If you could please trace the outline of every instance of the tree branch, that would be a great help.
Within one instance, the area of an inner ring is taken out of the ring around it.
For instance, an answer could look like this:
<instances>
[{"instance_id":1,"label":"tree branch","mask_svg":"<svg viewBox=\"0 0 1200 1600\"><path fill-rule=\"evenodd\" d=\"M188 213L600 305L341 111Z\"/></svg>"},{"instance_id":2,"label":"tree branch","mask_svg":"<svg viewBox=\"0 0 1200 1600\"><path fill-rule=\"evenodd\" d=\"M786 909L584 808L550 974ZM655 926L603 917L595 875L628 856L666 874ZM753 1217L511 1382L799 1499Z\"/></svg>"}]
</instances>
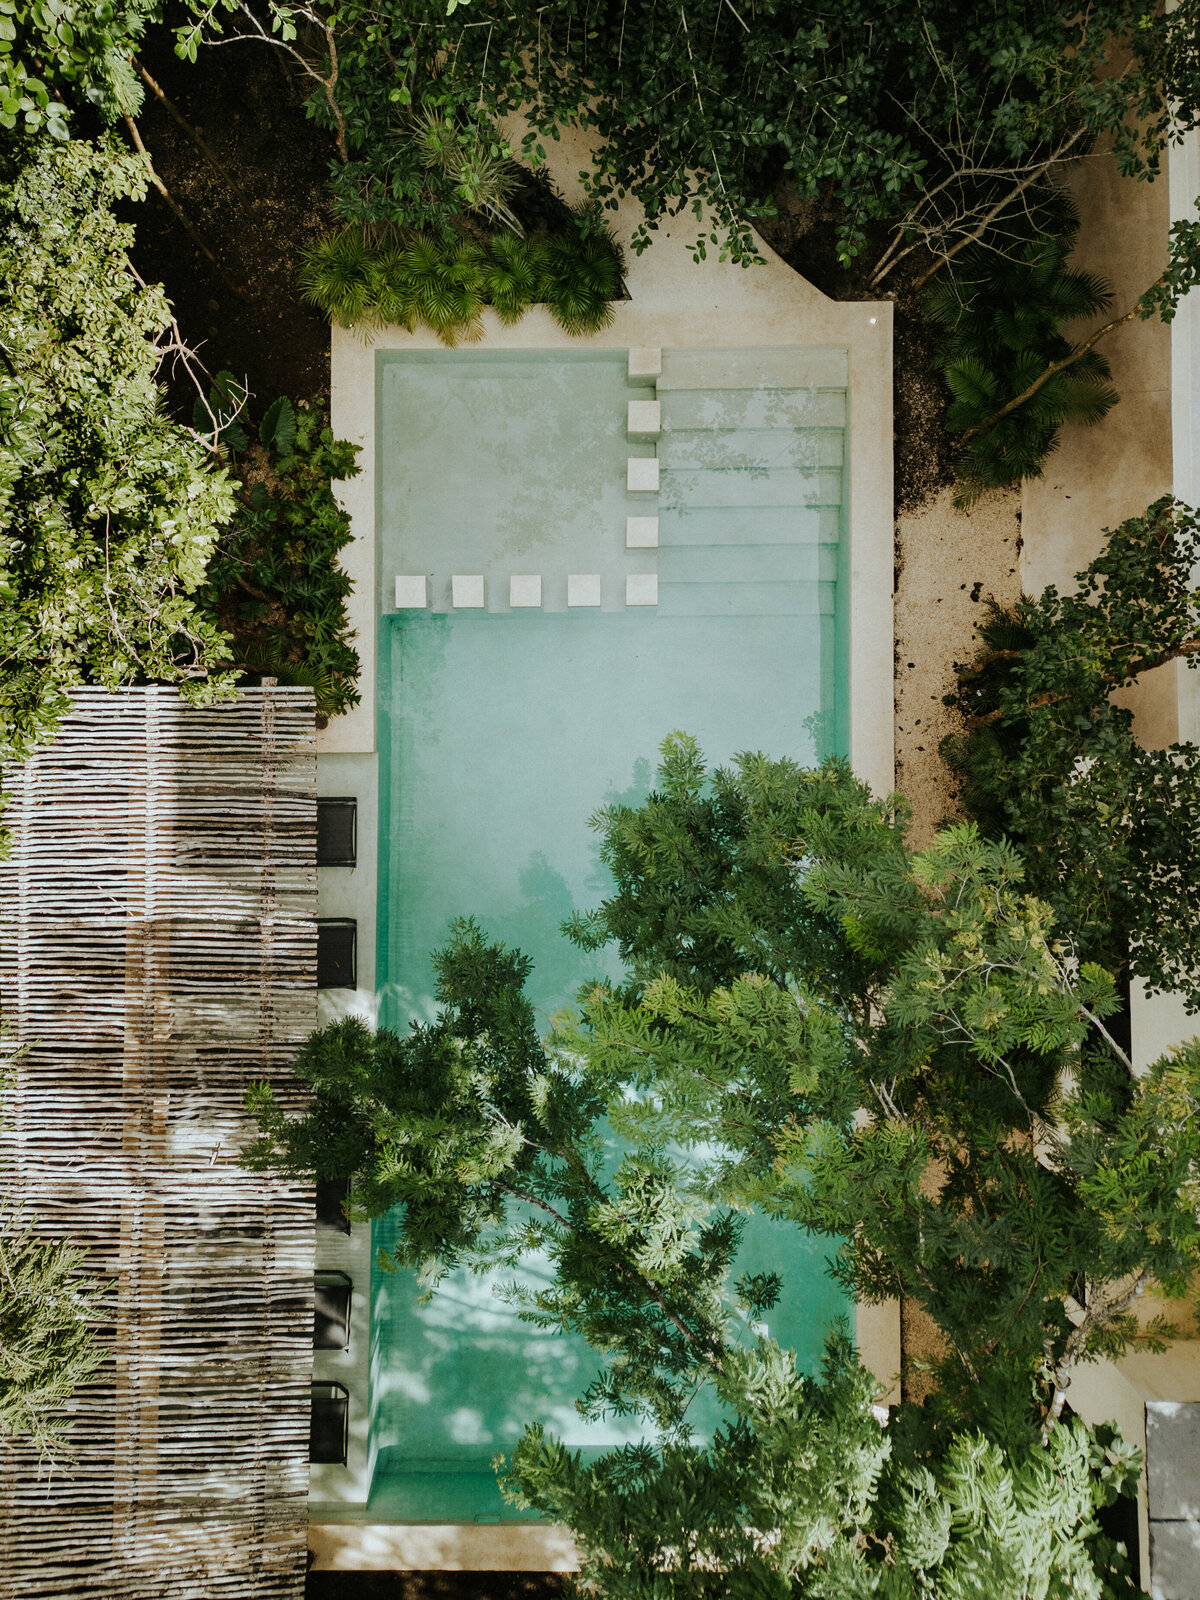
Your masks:
<instances>
[{"instance_id":1,"label":"tree branch","mask_svg":"<svg viewBox=\"0 0 1200 1600\"><path fill-rule=\"evenodd\" d=\"M1130 321L1139 314L1141 303L1140 299L1130 310L1104 324L1083 342L1074 348L1065 356L1049 364L1037 378L1023 391L1004 405L990 417L966 430L962 436L961 442L964 446L981 433L988 430L1039 392L1053 376L1072 365L1093 348L1096 343L1109 332ZM1149 287L1153 288L1164 281L1165 274Z\"/></svg>"},{"instance_id":2,"label":"tree branch","mask_svg":"<svg viewBox=\"0 0 1200 1600\"><path fill-rule=\"evenodd\" d=\"M135 146L145 163L148 177L197 247L210 262L225 285L238 299L248 302L251 298L247 291L229 278L190 220L174 199L157 173L135 122L127 113L123 113L123 118Z\"/></svg>"},{"instance_id":3,"label":"tree branch","mask_svg":"<svg viewBox=\"0 0 1200 1600\"><path fill-rule=\"evenodd\" d=\"M237 197L245 203L247 199L245 192L220 161L197 129L189 123L175 104L137 58L132 56L131 61L144 81L172 118L187 134Z\"/></svg>"},{"instance_id":4,"label":"tree branch","mask_svg":"<svg viewBox=\"0 0 1200 1600\"><path fill-rule=\"evenodd\" d=\"M1080 1323L1075 1326L1067 1340L1061 1360L1050 1363L1055 1389L1042 1426L1041 1437L1044 1446L1060 1418L1071 1381L1071 1368L1085 1352L1087 1339L1100 1324L1122 1314L1151 1280L1152 1275L1148 1269L1143 1269L1128 1290L1113 1300L1102 1298L1095 1305L1089 1304Z\"/></svg>"},{"instance_id":5,"label":"tree branch","mask_svg":"<svg viewBox=\"0 0 1200 1600\"><path fill-rule=\"evenodd\" d=\"M1130 663L1123 675L1101 674L1101 681L1115 689L1138 678L1142 674L1167 664L1171 661L1200 655L1200 637L1183 640L1177 645L1152 656ZM994 724L1010 713L1001 706L987 713L966 717L965 722L968 731ZM1048 704L1058 703L1069 697L1065 692L1046 692L1036 697L1018 714L1025 715ZM1027 652L1003 651L993 653L981 667L980 671L995 660L1018 659Z\"/></svg>"}]
</instances>

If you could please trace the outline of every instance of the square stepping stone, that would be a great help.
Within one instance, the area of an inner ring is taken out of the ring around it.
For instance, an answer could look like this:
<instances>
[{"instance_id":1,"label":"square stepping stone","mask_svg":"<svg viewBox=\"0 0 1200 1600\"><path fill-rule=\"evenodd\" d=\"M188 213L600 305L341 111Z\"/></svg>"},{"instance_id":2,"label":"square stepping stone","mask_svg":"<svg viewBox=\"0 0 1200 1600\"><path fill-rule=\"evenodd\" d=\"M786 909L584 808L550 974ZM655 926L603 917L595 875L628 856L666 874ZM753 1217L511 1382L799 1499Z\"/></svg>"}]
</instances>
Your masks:
<instances>
[{"instance_id":1,"label":"square stepping stone","mask_svg":"<svg viewBox=\"0 0 1200 1600\"><path fill-rule=\"evenodd\" d=\"M423 575L399 575L395 577L395 605L397 609L426 608L428 603L427 578Z\"/></svg>"},{"instance_id":2,"label":"square stepping stone","mask_svg":"<svg viewBox=\"0 0 1200 1600\"><path fill-rule=\"evenodd\" d=\"M567 607L598 607L601 603L601 574L569 574L567 581Z\"/></svg>"},{"instance_id":3,"label":"square stepping stone","mask_svg":"<svg viewBox=\"0 0 1200 1600\"><path fill-rule=\"evenodd\" d=\"M658 436L661 432L661 406L658 401L632 400L627 404L627 433L631 436Z\"/></svg>"},{"instance_id":4,"label":"square stepping stone","mask_svg":"<svg viewBox=\"0 0 1200 1600\"><path fill-rule=\"evenodd\" d=\"M626 575L626 587L625 602L627 606L656 606L658 602L658 576L653 573L639 573Z\"/></svg>"},{"instance_id":5,"label":"square stepping stone","mask_svg":"<svg viewBox=\"0 0 1200 1600\"><path fill-rule=\"evenodd\" d=\"M452 576L451 584L452 590L452 604L455 609L483 608L485 604L485 581L482 575L456 575Z\"/></svg>"},{"instance_id":6,"label":"square stepping stone","mask_svg":"<svg viewBox=\"0 0 1200 1600\"><path fill-rule=\"evenodd\" d=\"M635 517L627 517L626 547L630 549L657 548L659 544L659 519L655 517Z\"/></svg>"},{"instance_id":7,"label":"square stepping stone","mask_svg":"<svg viewBox=\"0 0 1200 1600\"><path fill-rule=\"evenodd\" d=\"M659 463L656 457L638 458L630 457L627 462L627 490L631 492L659 492Z\"/></svg>"},{"instance_id":8,"label":"square stepping stone","mask_svg":"<svg viewBox=\"0 0 1200 1600\"><path fill-rule=\"evenodd\" d=\"M662 374L662 352L660 347L634 347L629 350L628 376L632 379L655 379Z\"/></svg>"},{"instance_id":9,"label":"square stepping stone","mask_svg":"<svg viewBox=\"0 0 1200 1600\"><path fill-rule=\"evenodd\" d=\"M509 594L510 607L515 608L529 607L540 608L542 603L542 580L540 575L510 575Z\"/></svg>"}]
</instances>

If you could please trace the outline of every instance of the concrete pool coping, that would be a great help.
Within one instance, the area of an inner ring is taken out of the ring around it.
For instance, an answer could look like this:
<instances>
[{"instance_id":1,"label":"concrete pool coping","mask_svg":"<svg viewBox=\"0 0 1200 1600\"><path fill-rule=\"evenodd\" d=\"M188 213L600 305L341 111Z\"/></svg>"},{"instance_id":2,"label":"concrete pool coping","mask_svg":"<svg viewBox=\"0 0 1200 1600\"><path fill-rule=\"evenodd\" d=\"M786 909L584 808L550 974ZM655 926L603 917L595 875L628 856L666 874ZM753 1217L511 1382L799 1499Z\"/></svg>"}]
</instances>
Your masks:
<instances>
[{"instance_id":1,"label":"concrete pool coping","mask_svg":"<svg viewBox=\"0 0 1200 1600\"><path fill-rule=\"evenodd\" d=\"M894 782L892 565L893 559L892 413L892 305L888 302L839 302L826 298L763 245L764 266L744 268L714 259L693 263L688 245L698 227L693 219L676 219L661 230L641 257L626 253L626 301L616 302L613 326L596 335L575 339L558 327L545 307L533 307L518 324L505 328L490 310L484 313L484 337L471 348L482 351L559 350L845 348L849 362L848 487L851 610L849 628L850 757L855 770L880 795L890 791ZM376 550L375 505L375 363L377 352L444 349L431 330L387 327L365 335L334 327L331 360L332 423L336 434L360 445L360 476L341 486L340 499L351 515L354 537L342 561L355 586L348 605L362 654L361 703L318 735L318 754L365 753L374 750ZM617 215L614 231L624 244L635 220L624 210Z\"/></svg>"},{"instance_id":2,"label":"concrete pool coping","mask_svg":"<svg viewBox=\"0 0 1200 1600\"><path fill-rule=\"evenodd\" d=\"M483 339L469 348L486 351L709 349L845 349L848 361L848 467L850 760L857 774L882 796L894 787L893 654L892 310L890 302L837 302L825 297L762 244L765 265L747 268L720 261L716 253L697 264L688 246L701 230L694 216L677 218L661 227L640 257L626 250L626 300L616 303L611 328L582 340L563 333L544 307L534 307L512 328L485 311ZM376 573L376 354L444 349L432 331L389 327L363 334L332 329L331 406L334 433L359 445L359 476L339 487L339 498L351 516L353 536L341 559L355 586L348 605L362 660L361 703L318 734L318 791L358 794L363 825L375 811ZM372 1524L364 1502L370 1484L365 1440L352 1448L354 1469L312 1469L310 1541L318 1570L568 1570L574 1555L564 1530L536 1525ZM351 1012L374 1019L376 869L373 831L362 825L357 869L323 869L321 915L356 916L359 930L359 989L322 996L322 1021ZM856 1335L864 1364L880 1379L885 1404L899 1399L900 1333L898 1304L856 1307ZM553 176L570 199L576 198L569 176L587 162L577 137L551 149ZM639 215L627 204L609 219L615 235L626 247ZM364 1339L354 1377L366 1380Z\"/></svg>"}]
</instances>

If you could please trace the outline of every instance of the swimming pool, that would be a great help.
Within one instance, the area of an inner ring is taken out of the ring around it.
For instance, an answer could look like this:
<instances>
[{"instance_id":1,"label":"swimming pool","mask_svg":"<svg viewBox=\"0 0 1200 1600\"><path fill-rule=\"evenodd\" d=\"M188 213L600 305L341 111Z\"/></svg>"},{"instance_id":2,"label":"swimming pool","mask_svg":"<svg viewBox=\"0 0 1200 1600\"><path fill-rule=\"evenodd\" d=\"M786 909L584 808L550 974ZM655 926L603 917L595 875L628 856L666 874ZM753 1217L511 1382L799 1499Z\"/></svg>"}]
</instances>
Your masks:
<instances>
[{"instance_id":1,"label":"swimming pool","mask_svg":"<svg viewBox=\"0 0 1200 1600\"><path fill-rule=\"evenodd\" d=\"M844 351L710 351L663 351L660 373L630 377L626 351L379 354L377 358L380 828L378 952L382 1023L400 1028L433 1012L429 958L453 916L467 914L535 959L531 996L544 1020L603 965L568 946L557 931L563 919L607 892L587 818L606 800L639 801L650 786L661 739L676 727L696 735L710 762L753 748L808 761L845 747L844 570L846 367ZM487 1282L455 1277L427 1307L417 1307L411 1281L373 1274L370 1427L375 1517L463 1522L506 1517L488 1465L536 1415L574 1446L598 1448L637 1435L621 1423L585 1427L572 1404L598 1363L583 1344L526 1327L496 1301ZM824 1275L822 1250L760 1221L746 1241L743 1271L789 1256L791 1297L772 1317L771 1330L808 1362L846 1301ZM513 604L512 578L540 579L540 605ZM630 461L657 462L658 487L638 489ZM454 607L454 578L483 580L459 596L483 603ZM375 1243L388 1244L388 1219L375 1225ZM630 401L660 409L630 415Z\"/></svg>"}]
</instances>

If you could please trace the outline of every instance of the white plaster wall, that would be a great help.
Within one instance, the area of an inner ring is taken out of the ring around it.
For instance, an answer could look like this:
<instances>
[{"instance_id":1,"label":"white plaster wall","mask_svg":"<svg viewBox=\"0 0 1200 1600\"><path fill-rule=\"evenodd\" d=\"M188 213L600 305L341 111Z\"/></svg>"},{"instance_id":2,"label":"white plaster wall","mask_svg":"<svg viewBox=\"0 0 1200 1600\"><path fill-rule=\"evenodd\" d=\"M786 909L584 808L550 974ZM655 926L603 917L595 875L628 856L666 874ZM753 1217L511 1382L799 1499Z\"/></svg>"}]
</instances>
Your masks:
<instances>
[{"instance_id":1,"label":"white plaster wall","mask_svg":"<svg viewBox=\"0 0 1200 1600\"><path fill-rule=\"evenodd\" d=\"M1177 498L1192 506L1200 505L1200 292L1194 291L1183 298L1170 328L1172 490ZM1174 1045L1200 1033L1200 1017L1189 1016L1179 996L1172 994L1148 995L1140 982L1134 986L1131 1010L1135 1066L1142 1071ZM1160 713L1167 736L1160 742L1185 741L1200 743L1200 671L1177 661L1155 672ZM1168 175L1171 218L1194 218L1200 189L1200 135L1193 133L1170 153ZM1200 569L1194 576L1200 585Z\"/></svg>"}]
</instances>

